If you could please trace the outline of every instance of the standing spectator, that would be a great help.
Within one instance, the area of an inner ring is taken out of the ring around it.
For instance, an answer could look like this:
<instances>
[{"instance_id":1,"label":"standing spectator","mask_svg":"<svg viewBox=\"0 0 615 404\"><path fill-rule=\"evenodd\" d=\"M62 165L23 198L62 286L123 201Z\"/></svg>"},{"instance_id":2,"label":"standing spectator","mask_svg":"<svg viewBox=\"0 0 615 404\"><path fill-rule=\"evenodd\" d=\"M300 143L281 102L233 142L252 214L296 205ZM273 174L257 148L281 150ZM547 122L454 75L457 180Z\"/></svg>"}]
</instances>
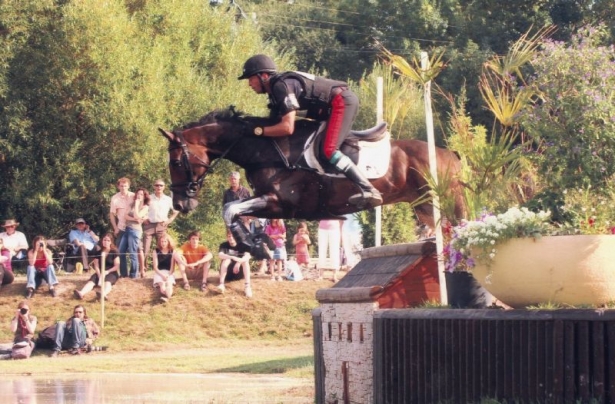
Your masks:
<instances>
[{"instance_id":1,"label":"standing spectator","mask_svg":"<svg viewBox=\"0 0 615 404\"><path fill-rule=\"evenodd\" d=\"M200 270L203 270L202 281L200 289L203 293L207 291L207 281L213 255L206 246L200 244L200 240L201 236L199 231L194 231L189 234L187 242L183 244L181 248L182 254L182 264L185 266L184 289L189 291L190 287L187 279L195 278Z\"/></svg>"},{"instance_id":2,"label":"standing spectator","mask_svg":"<svg viewBox=\"0 0 615 404\"><path fill-rule=\"evenodd\" d=\"M9 249L4 246L4 242L2 238L0 238L0 288L4 285L11 284L14 280L14 275L12 269L10 253Z\"/></svg>"},{"instance_id":3,"label":"standing spectator","mask_svg":"<svg viewBox=\"0 0 615 404\"><path fill-rule=\"evenodd\" d=\"M275 248L272 259L270 261L271 281L283 281L282 277L284 269L283 264L287 257L285 245L286 239L286 230L283 221L280 219L271 219L270 224L266 226L265 232L272 240L275 244Z\"/></svg>"},{"instance_id":4,"label":"standing spectator","mask_svg":"<svg viewBox=\"0 0 615 404\"><path fill-rule=\"evenodd\" d=\"M361 231L357 221L353 214L345 214L346 220L343 221L341 229L341 239L342 249L344 253L344 259L340 264L345 266L347 270L351 269L357 264L358 260L356 251L358 244L360 249L361 239Z\"/></svg>"},{"instance_id":5,"label":"standing spectator","mask_svg":"<svg viewBox=\"0 0 615 404\"><path fill-rule=\"evenodd\" d=\"M327 250L329 253L330 265L334 271L333 280L335 283L337 280L337 274L340 268L340 251L341 229L341 220L322 220L319 222L318 237L318 257L319 279L322 279L323 274L323 270L326 266L327 256Z\"/></svg>"},{"instance_id":6,"label":"standing spectator","mask_svg":"<svg viewBox=\"0 0 615 404\"><path fill-rule=\"evenodd\" d=\"M108 232L100 241L100 253L95 258L92 264L94 268L95 272L81 290L74 289L74 296L78 299L83 299L83 297L97 286L102 290L96 294L101 298L106 298L113 286L119 278L119 272L120 260L118 251L116 247L113 243L113 235ZM104 253L105 270L104 287L102 280L101 258Z\"/></svg>"},{"instance_id":7,"label":"standing spectator","mask_svg":"<svg viewBox=\"0 0 615 404\"><path fill-rule=\"evenodd\" d=\"M295 252L296 260L297 264L308 267L310 259L309 250L309 245L311 245L311 241L309 236L308 227L306 222L300 222L298 226L297 231L293 238L293 244L295 247Z\"/></svg>"},{"instance_id":8,"label":"standing spectator","mask_svg":"<svg viewBox=\"0 0 615 404\"><path fill-rule=\"evenodd\" d=\"M55 343L54 349L51 356L56 358L61 350L69 350L69 353L75 355L81 353L81 350L86 349L91 346L93 342L99 335L99 328L95 321L87 316L86 309L81 304L74 307L73 316L66 321L60 321L56 324Z\"/></svg>"},{"instance_id":9,"label":"standing spectator","mask_svg":"<svg viewBox=\"0 0 615 404\"><path fill-rule=\"evenodd\" d=\"M53 263L52 253L46 246L46 241L43 235L37 235L33 241L33 246L28 252L27 282L26 287L26 298L29 299L33 296L34 291L43 278L49 286L49 291L52 297L56 297L56 291L54 286L58 284Z\"/></svg>"},{"instance_id":10,"label":"standing spectator","mask_svg":"<svg viewBox=\"0 0 615 404\"><path fill-rule=\"evenodd\" d=\"M173 202L171 197L163 193L165 186L165 182L161 179L154 180L154 193L150 194L150 198L148 218L143 222L143 238L145 258L146 260L151 253L152 239L155 234L157 240L163 235L167 233L168 226L175 220L179 212L173 209ZM142 267L142 276L146 270ZM172 214L169 216L169 211Z\"/></svg>"},{"instance_id":11,"label":"standing spectator","mask_svg":"<svg viewBox=\"0 0 615 404\"><path fill-rule=\"evenodd\" d=\"M25 300L18 304L18 308L13 319L11 321L11 331L14 335L14 345L12 355L16 359L15 350L19 350L22 354L19 358L28 358L34 348L35 344L33 340L37 324L37 318L30 313L30 309L28 304Z\"/></svg>"},{"instance_id":12,"label":"standing spectator","mask_svg":"<svg viewBox=\"0 0 615 404\"><path fill-rule=\"evenodd\" d=\"M242 245L238 245L229 229L227 232L227 241L220 245L218 257L221 259L220 270L220 283L217 288L220 293L225 293L225 281L228 281L241 279L240 270L242 271L245 282L244 292L246 297L250 298L253 296L250 279L250 260L251 256L249 250ZM232 272L228 273L229 269Z\"/></svg>"},{"instance_id":13,"label":"standing spectator","mask_svg":"<svg viewBox=\"0 0 615 404\"><path fill-rule=\"evenodd\" d=\"M184 283L188 285L188 282L183 265L179 257L178 253L174 250L175 246L173 241L169 235L165 233L160 236L157 240L157 247L153 256L153 268L154 272L153 285L161 294L161 300L166 303L172 296L175 283L174 271L176 266L179 267Z\"/></svg>"},{"instance_id":14,"label":"standing spectator","mask_svg":"<svg viewBox=\"0 0 615 404\"><path fill-rule=\"evenodd\" d=\"M117 181L118 192L111 198L109 218L112 225L116 243L119 247L120 261L120 275L124 277L128 276L126 258L128 244L121 245L126 226L125 215L134 201L134 193L129 191L130 185L130 179L123 177Z\"/></svg>"},{"instance_id":15,"label":"standing spectator","mask_svg":"<svg viewBox=\"0 0 615 404\"><path fill-rule=\"evenodd\" d=\"M223 206L230 202L246 199L251 197L251 194L249 190L241 185L240 184L240 173L234 170L229 177L230 187L224 191L223 196Z\"/></svg>"},{"instance_id":16,"label":"standing spectator","mask_svg":"<svg viewBox=\"0 0 615 404\"><path fill-rule=\"evenodd\" d=\"M135 193L134 197L134 201L130 207L125 213L125 219L126 223L125 232L120 242L120 252L126 250L130 258L131 263L129 277L135 279L139 272L139 264L143 269L144 263L140 261L139 253L142 248L141 243L141 239L143 231L142 226L143 221L147 218L149 207L149 193L143 188L138 188ZM121 260L120 263L120 269L123 274L127 269L121 268Z\"/></svg>"},{"instance_id":17,"label":"standing spectator","mask_svg":"<svg viewBox=\"0 0 615 404\"><path fill-rule=\"evenodd\" d=\"M80 255L81 257L83 268L85 271L89 271L89 257L92 257L97 251L97 245L99 238L89 227L83 218L78 218L75 222L76 228L70 231L68 238L70 243L72 246L72 255Z\"/></svg>"},{"instance_id":18,"label":"standing spectator","mask_svg":"<svg viewBox=\"0 0 615 404\"><path fill-rule=\"evenodd\" d=\"M3 240L5 248L9 250L11 255L12 267L16 269L20 267L23 268L23 265L19 265L25 262L27 257L28 243L26 237L22 232L16 231L16 227L20 224L14 219L7 219L2 226L6 230L0 234L0 236Z\"/></svg>"}]
</instances>

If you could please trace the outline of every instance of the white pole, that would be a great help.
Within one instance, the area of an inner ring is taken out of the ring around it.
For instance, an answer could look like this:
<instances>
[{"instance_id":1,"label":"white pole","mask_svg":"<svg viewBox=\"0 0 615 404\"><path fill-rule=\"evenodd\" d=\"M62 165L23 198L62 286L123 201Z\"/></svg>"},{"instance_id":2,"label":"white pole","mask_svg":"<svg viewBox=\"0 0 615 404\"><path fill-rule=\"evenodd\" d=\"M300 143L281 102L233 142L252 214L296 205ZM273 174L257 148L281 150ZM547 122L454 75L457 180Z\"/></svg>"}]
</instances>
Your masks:
<instances>
[{"instance_id":1,"label":"white pole","mask_svg":"<svg viewBox=\"0 0 615 404\"><path fill-rule=\"evenodd\" d=\"M437 195L433 195L433 206L434 204L433 214L435 225L436 249L438 264L438 271L441 297L440 301L442 305L448 305L447 291L445 273L445 268L443 258L443 239L441 221L441 216L439 206L439 199ZM430 167L430 173L436 185L438 183L438 179L435 142L434 132L433 117L431 102L431 81L424 83L424 98L428 144L429 159ZM421 52L421 68L425 71L430 68L428 56L426 52Z\"/></svg>"},{"instance_id":2,"label":"white pole","mask_svg":"<svg viewBox=\"0 0 615 404\"><path fill-rule=\"evenodd\" d=\"M101 328L104 328L105 316L105 278L106 272L105 267L105 263L107 252L101 252L100 273L100 277L99 282L101 282Z\"/></svg>"},{"instance_id":3,"label":"white pole","mask_svg":"<svg viewBox=\"0 0 615 404\"><path fill-rule=\"evenodd\" d=\"M383 77L377 77L377 123L383 122ZM378 205L375 209L375 246L381 246L382 224L382 207Z\"/></svg>"}]
</instances>

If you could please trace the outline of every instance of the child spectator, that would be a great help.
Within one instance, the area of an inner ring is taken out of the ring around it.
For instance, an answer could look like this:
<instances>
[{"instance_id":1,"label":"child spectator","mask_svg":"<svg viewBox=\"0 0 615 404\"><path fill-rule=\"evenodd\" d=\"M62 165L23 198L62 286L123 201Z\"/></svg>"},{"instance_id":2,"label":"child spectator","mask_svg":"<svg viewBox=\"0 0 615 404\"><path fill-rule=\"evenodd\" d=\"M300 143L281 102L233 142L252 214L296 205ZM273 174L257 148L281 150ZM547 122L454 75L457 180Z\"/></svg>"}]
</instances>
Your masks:
<instances>
[{"instance_id":1,"label":"child spectator","mask_svg":"<svg viewBox=\"0 0 615 404\"><path fill-rule=\"evenodd\" d=\"M307 224L306 222L300 222L298 226L297 231L293 238L293 244L295 247L295 252L296 260L297 264L307 267L309 264L310 259L309 250L309 245L311 245L311 241L309 235Z\"/></svg>"},{"instance_id":2,"label":"child spectator","mask_svg":"<svg viewBox=\"0 0 615 404\"><path fill-rule=\"evenodd\" d=\"M283 268L283 264L287 257L285 246L286 238L286 230L283 221L280 219L271 219L270 224L266 226L265 232L272 240L276 246L273 254L273 258L270 262L271 280L274 281L282 281Z\"/></svg>"},{"instance_id":3,"label":"child spectator","mask_svg":"<svg viewBox=\"0 0 615 404\"><path fill-rule=\"evenodd\" d=\"M185 278L183 267L177 252L174 251L174 243L172 239L166 232L159 236L157 243L157 247L152 257L153 267L154 272L153 285L161 294L160 300L166 303L171 297L173 293L173 288L176 282L173 274L176 264L179 266L182 273L182 277ZM184 280L187 284L187 279Z\"/></svg>"}]
</instances>

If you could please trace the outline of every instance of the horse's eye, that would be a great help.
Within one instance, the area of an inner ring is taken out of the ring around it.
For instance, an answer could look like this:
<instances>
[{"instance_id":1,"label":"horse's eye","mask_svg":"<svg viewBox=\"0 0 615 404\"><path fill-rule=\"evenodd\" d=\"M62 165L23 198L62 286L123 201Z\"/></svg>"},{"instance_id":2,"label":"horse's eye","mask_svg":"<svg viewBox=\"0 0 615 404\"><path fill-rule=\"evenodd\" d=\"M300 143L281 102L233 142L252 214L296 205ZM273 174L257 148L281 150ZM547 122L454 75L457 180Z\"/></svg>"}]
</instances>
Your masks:
<instances>
[{"instance_id":1,"label":"horse's eye","mask_svg":"<svg viewBox=\"0 0 615 404\"><path fill-rule=\"evenodd\" d=\"M176 167L180 167L182 166L182 162L179 160L174 160L173 162L172 160L172 165Z\"/></svg>"}]
</instances>

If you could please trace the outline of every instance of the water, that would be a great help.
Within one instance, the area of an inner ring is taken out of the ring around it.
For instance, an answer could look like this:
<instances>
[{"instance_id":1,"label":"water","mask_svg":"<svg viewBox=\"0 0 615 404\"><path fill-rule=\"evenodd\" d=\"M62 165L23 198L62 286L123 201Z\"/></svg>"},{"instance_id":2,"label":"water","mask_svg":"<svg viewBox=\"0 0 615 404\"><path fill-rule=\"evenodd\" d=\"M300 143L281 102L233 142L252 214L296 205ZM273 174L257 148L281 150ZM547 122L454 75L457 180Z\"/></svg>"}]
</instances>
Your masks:
<instances>
[{"instance_id":1,"label":"water","mask_svg":"<svg viewBox=\"0 0 615 404\"><path fill-rule=\"evenodd\" d=\"M80 404L145 403L209 403L216 404L239 403L313 403L313 398L308 398L305 393L297 395L289 392L298 388L309 393L305 382L291 379L272 376L260 376L237 374L117 374L71 374L44 376L3 375L0 380L0 404L63 404L76 403Z\"/></svg>"}]
</instances>

